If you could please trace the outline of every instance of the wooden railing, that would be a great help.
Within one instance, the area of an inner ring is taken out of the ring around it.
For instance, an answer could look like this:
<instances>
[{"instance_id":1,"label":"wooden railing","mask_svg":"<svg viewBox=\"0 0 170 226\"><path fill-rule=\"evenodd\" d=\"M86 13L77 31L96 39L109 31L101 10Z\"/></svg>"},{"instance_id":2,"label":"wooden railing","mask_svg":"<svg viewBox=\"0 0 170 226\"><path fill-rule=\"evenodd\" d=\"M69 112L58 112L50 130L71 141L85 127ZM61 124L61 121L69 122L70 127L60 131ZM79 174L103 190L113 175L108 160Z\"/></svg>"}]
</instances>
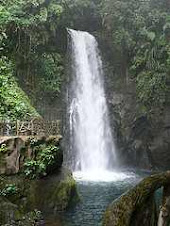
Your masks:
<instances>
[{"instance_id":1,"label":"wooden railing","mask_svg":"<svg viewBox=\"0 0 170 226\"><path fill-rule=\"evenodd\" d=\"M30 121L18 121L20 120L12 121L1 121L0 124L0 136L20 136L39 135L45 135L47 136L52 135L56 135L61 134L61 122L60 120L52 121L47 121L40 119L34 119Z\"/></svg>"}]
</instances>

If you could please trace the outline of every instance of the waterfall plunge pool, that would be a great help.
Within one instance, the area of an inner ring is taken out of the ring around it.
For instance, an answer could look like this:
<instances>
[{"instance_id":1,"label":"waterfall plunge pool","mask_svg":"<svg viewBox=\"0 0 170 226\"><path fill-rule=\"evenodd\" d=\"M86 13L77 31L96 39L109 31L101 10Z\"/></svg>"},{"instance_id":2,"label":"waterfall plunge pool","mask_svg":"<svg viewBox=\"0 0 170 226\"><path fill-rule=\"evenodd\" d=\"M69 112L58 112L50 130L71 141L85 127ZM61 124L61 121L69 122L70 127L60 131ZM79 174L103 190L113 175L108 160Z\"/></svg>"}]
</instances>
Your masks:
<instances>
[{"instance_id":1,"label":"waterfall plunge pool","mask_svg":"<svg viewBox=\"0 0 170 226\"><path fill-rule=\"evenodd\" d=\"M74 176L77 182L78 189L80 197L80 202L75 206L70 208L64 213L60 213L55 216L51 214L48 218L45 225L50 226L102 226L102 218L105 211L108 205L126 191L134 186L141 180L150 173L146 172L128 172L122 171L124 172L105 172L105 179L102 179L102 175L94 180L94 174L84 174L81 172L77 172L73 173Z\"/></svg>"},{"instance_id":2,"label":"waterfall plunge pool","mask_svg":"<svg viewBox=\"0 0 170 226\"><path fill-rule=\"evenodd\" d=\"M133 173L126 173L113 171L103 170L102 170L98 169L100 170L96 170L86 171L85 172L79 171L73 172L73 177L74 177L76 181L89 182L96 182L94 183L104 182L106 183L126 180L126 179L130 178L134 178L137 176Z\"/></svg>"}]
</instances>

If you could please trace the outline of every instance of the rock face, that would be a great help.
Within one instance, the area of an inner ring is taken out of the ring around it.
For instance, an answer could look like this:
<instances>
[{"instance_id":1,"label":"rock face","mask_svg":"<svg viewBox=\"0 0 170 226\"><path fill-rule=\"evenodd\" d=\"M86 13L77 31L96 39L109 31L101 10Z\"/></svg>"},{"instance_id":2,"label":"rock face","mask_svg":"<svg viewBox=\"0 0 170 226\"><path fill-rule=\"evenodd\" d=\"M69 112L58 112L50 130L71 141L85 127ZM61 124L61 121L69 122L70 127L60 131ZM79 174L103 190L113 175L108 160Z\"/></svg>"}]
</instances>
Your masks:
<instances>
[{"instance_id":1,"label":"rock face","mask_svg":"<svg viewBox=\"0 0 170 226\"><path fill-rule=\"evenodd\" d=\"M60 146L61 138L63 138L59 135L60 136L42 137L30 137L26 136L12 137L1 137L0 140L1 149L0 156L0 174L10 175L19 173L23 168L25 162L28 158L33 160L36 158L37 146L42 145L48 146L49 145L53 145ZM62 164L62 156L58 156L56 157L60 160L58 162L59 168ZM56 167L57 161L57 159L55 165ZM2 151L2 147L3 145L3 149Z\"/></svg>"},{"instance_id":2,"label":"rock face","mask_svg":"<svg viewBox=\"0 0 170 226\"><path fill-rule=\"evenodd\" d=\"M57 214L58 211L63 211L71 204L78 200L78 194L75 180L74 180L70 171L62 167L63 159L63 153L61 147L61 136L42 137L2 137L0 141L1 144L0 153L0 225L8 224L13 225L37 225L37 216L39 218L39 210L44 214L48 213Z\"/></svg>"},{"instance_id":3,"label":"rock face","mask_svg":"<svg viewBox=\"0 0 170 226\"><path fill-rule=\"evenodd\" d=\"M114 51L112 43L110 45L108 38L102 37L99 33L99 41L104 61L106 94L110 112L110 119L118 149L119 156L123 165L134 166L145 169L168 169L170 164L170 157L169 153L170 147L170 139L169 141L170 133L170 106L165 106L163 110L161 108L161 115L159 109L155 109L154 114L150 119L144 114L142 114L140 103L138 101L136 91L136 86L135 82L128 73L126 62L126 59L122 59L118 53Z\"/></svg>"},{"instance_id":4,"label":"rock face","mask_svg":"<svg viewBox=\"0 0 170 226\"><path fill-rule=\"evenodd\" d=\"M115 129L116 133L117 143L121 151L120 155L126 156L126 159L122 159L123 161L127 161L128 166L132 161L134 166L146 169L168 169L170 164L170 157L169 155L170 143L169 139L170 135L170 119L169 115L170 107L167 106L164 110L161 116L158 115L156 119L149 120L146 115L139 114L139 106L136 99L135 85L133 81L125 81L125 78L119 77L118 80L122 85L118 88L119 87L112 87L112 89L109 89L109 96L108 100L110 105L111 116L111 120Z\"/></svg>"},{"instance_id":5,"label":"rock face","mask_svg":"<svg viewBox=\"0 0 170 226\"><path fill-rule=\"evenodd\" d=\"M154 198L154 192L161 187L165 187L169 189L170 183L170 171L167 172L150 176L150 177L146 178L133 188L116 200L112 202L107 209L104 215L103 226L141 226L145 225L148 226L153 225L157 225L158 220L158 216ZM169 199L169 192L168 197ZM169 219L169 213L168 216Z\"/></svg>"},{"instance_id":6,"label":"rock face","mask_svg":"<svg viewBox=\"0 0 170 226\"><path fill-rule=\"evenodd\" d=\"M9 201L8 199L0 197L0 223L3 224L7 223L11 223L12 220L16 219L16 217L18 214L19 213L17 205L14 204Z\"/></svg>"},{"instance_id":7,"label":"rock face","mask_svg":"<svg viewBox=\"0 0 170 226\"><path fill-rule=\"evenodd\" d=\"M15 185L17 191L13 194L8 193L4 196L0 195L0 208L0 224L2 225L8 223L15 222L22 220L23 216L31 211L39 210L44 214L48 213L57 214L57 211L62 211L66 209L70 205L74 203L79 199L76 186L76 183L73 178L71 172L66 169L62 168L57 174L40 179L33 180L25 179L24 177L15 175L11 176L6 176L0 177L0 192L7 186ZM34 225L33 223L29 225ZM14 223L11 225L15 225Z\"/></svg>"}]
</instances>

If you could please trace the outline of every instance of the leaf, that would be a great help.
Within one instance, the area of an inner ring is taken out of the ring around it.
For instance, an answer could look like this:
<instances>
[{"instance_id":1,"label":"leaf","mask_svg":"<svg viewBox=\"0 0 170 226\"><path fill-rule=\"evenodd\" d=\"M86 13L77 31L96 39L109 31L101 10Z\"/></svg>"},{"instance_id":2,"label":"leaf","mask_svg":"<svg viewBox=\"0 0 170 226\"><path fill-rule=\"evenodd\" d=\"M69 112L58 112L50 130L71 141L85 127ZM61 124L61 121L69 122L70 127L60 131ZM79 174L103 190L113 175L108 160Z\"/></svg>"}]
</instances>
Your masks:
<instances>
[{"instance_id":1,"label":"leaf","mask_svg":"<svg viewBox=\"0 0 170 226\"><path fill-rule=\"evenodd\" d=\"M156 36L154 32L147 32L147 36L152 42L154 40Z\"/></svg>"}]
</instances>

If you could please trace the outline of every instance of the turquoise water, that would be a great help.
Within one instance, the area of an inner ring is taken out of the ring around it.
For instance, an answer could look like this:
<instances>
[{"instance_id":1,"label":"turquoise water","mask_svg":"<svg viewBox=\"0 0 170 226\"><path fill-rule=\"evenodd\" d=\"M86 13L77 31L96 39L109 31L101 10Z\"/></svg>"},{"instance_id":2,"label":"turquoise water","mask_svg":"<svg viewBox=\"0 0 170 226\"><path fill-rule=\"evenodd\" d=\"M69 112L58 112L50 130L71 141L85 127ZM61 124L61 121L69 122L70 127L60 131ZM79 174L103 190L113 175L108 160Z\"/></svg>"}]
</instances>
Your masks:
<instances>
[{"instance_id":1,"label":"turquoise water","mask_svg":"<svg viewBox=\"0 0 170 226\"><path fill-rule=\"evenodd\" d=\"M78 189L80 195L81 201L74 207L68 209L65 213L61 213L57 216L49 221L44 225L51 226L93 226L102 226L102 219L104 212L109 204L123 193L135 185L144 177L145 177L146 173L141 173L139 174L131 174L134 176L124 179L123 181L105 182L93 182L81 181L77 181Z\"/></svg>"}]
</instances>

